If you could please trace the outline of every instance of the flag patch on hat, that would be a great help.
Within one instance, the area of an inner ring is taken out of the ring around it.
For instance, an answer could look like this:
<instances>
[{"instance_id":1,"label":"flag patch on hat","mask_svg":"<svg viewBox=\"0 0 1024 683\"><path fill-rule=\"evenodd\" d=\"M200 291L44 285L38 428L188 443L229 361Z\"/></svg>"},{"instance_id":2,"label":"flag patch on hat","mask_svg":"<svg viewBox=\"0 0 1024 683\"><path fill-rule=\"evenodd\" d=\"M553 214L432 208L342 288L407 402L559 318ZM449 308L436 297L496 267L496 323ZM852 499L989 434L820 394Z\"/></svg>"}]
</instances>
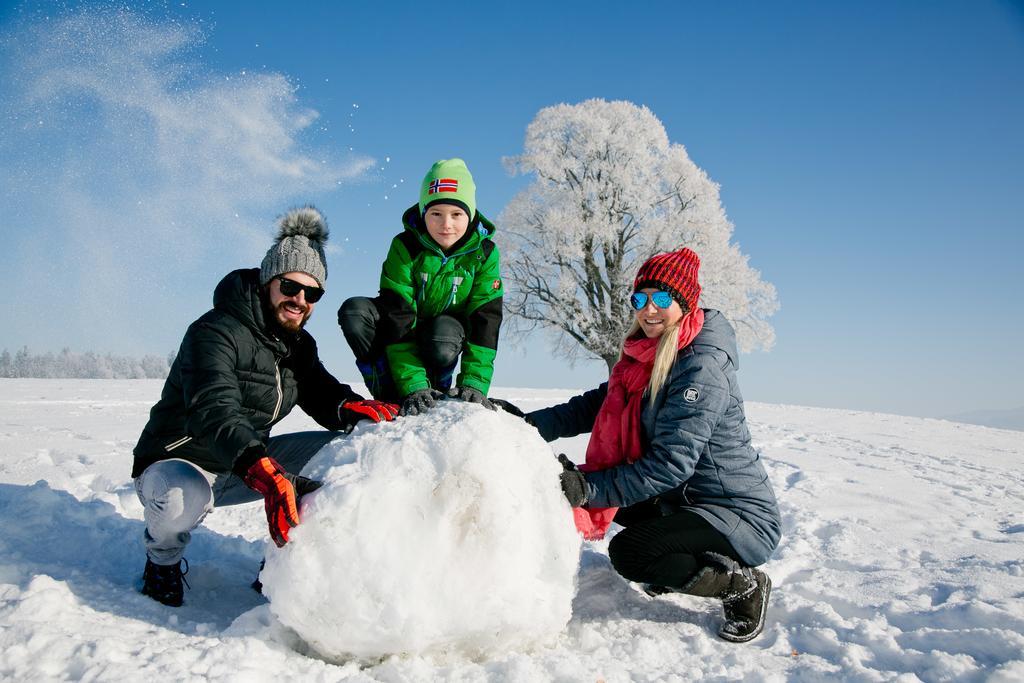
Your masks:
<instances>
[{"instance_id":1,"label":"flag patch on hat","mask_svg":"<svg viewBox=\"0 0 1024 683\"><path fill-rule=\"evenodd\" d=\"M432 194L444 192L458 192L458 180L453 178L440 178L432 181L428 187L428 194Z\"/></svg>"},{"instance_id":2,"label":"flag patch on hat","mask_svg":"<svg viewBox=\"0 0 1024 683\"><path fill-rule=\"evenodd\" d=\"M699 397L699 393L697 389L693 387L689 387L683 391L683 398L686 402L693 403L697 401Z\"/></svg>"}]
</instances>

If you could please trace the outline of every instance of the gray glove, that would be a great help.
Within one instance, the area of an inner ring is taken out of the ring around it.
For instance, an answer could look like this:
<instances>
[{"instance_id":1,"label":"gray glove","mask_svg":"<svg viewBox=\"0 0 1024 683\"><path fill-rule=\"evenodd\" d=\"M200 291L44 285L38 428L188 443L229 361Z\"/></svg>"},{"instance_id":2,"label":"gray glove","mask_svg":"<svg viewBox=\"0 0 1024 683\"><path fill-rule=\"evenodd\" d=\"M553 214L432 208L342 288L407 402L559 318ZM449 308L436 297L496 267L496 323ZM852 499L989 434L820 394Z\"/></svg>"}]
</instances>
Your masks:
<instances>
[{"instance_id":1,"label":"gray glove","mask_svg":"<svg viewBox=\"0 0 1024 683\"><path fill-rule=\"evenodd\" d=\"M517 406L506 400L497 398L490 398L489 401L494 405L499 407L504 411L510 414L525 420L527 415L519 408Z\"/></svg>"},{"instance_id":2,"label":"gray glove","mask_svg":"<svg viewBox=\"0 0 1024 683\"><path fill-rule=\"evenodd\" d=\"M477 403L490 410L496 410L496 408L492 403L483 393L476 389L471 387L460 386L451 389L447 395L451 398L471 403Z\"/></svg>"},{"instance_id":3,"label":"gray glove","mask_svg":"<svg viewBox=\"0 0 1024 683\"><path fill-rule=\"evenodd\" d=\"M572 507L581 507L587 503L587 487L585 478L582 472L580 472L568 457L563 454L558 454L558 460L563 465L563 470L560 475L560 483L564 495Z\"/></svg>"},{"instance_id":4,"label":"gray glove","mask_svg":"<svg viewBox=\"0 0 1024 683\"><path fill-rule=\"evenodd\" d=\"M436 402L444 397L444 393L432 388L427 388L414 391L405 397L399 412L399 416L412 416L424 414L431 408L435 406Z\"/></svg>"}]
</instances>

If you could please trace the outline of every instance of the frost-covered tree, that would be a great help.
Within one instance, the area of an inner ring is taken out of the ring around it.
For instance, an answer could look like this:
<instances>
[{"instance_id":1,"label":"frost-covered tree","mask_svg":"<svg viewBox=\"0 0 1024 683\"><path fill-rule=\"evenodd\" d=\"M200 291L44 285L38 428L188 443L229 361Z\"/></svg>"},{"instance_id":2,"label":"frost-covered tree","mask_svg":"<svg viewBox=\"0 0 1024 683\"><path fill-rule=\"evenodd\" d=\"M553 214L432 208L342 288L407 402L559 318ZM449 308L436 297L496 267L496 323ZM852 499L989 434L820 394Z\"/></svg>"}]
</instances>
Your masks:
<instances>
[{"instance_id":1,"label":"frost-covered tree","mask_svg":"<svg viewBox=\"0 0 1024 683\"><path fill-rule=\"evenodd\" d=\"M0 352L0 377L23 378L43 378L158 379L166 378L174 353L167 356L145 355L140 359L109 354L101 356L94 352L76 353L65 347L58 355L51 352L32 354L27 346L17 351L13 359L7 348Z\"/></svg>"},{"instance_id":2,"label":"frost-covered tree","mask_svg":"<svg viewBox=\"0 0 1024 683\"><path fill-rule=\"evenodd\" d=\"M735 326L741 351L771 347L775 332L767 320L778 308L775 288L762 279L731 239L733 228L721 205L718 187L688 156L684 146L670 142L661 121L648 109L628 102L593 99L574 105L557 105L540 110L527 129L523 154L505 160L512 173L534 174L534 181L508 203L499 222L509 324L521 331L540 327L551 331L557 347L572 360L582 353L614 365L632 314L628 301L634 275L642 263L655 253L689 247L701 257L702 306L721 310Z\"/></svg>"}]
</instances>

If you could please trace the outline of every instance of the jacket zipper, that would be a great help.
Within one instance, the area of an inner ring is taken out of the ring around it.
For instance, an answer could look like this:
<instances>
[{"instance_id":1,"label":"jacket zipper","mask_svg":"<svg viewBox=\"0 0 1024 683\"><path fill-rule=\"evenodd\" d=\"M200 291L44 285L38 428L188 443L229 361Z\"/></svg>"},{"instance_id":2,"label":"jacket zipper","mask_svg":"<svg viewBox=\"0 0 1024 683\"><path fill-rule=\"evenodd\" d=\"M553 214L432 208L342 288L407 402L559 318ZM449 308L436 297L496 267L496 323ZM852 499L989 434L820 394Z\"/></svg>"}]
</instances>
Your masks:
<instances>
[{"instance_id":1,"label":"jacket zipper","mask_svg":"<svg viewBox=\"0 0 1024 683\"><path fill-rule=\"evenodd\" d=\"M462 283L464 278L458 276L454 276L453 279L452 289L450 299L448 304L445 308L445 310L451 306L455 304L456 299L456 295L459 287Z\"/></svg>"},{"instance_id":2,"label":"jacket zipper","mask_svg":"<svg viewBox=\"0 0 1024 683\"><path fill-rule=\"evenodd\" d=\"M190 441L193 438L190 436L186 436L178 440L165 445L165 451L168 452L172 451Z\"/></svg>"},{"instance_id":3,"label":"jacket zipper","mask_svg":"<svg viewBox=\"0 0 1024 683\"><path fill-rule=\"evenodd\" d=\"M279 368L280 358L275 361L275 375L277 396L277 400L274 411L268 426L273 425L279 414L283 399L283 393L281 383L281 377Z\"/></svg>"},{"instance_id":4,"label":"jacket zipper","mask_svg":"<svg viewBox=\"0 0 1024 683\"><path fill-rule=\"evenodd\" d=\"M418 236L421 242L425 246L432 251L440 254L442 268L449 260L473 253L481 248L479 244L469 248L464 251L449 255L445 254L434 245L428 244L420 234ZM461 285L463 278L455 277L453 286L449 301L442 310L442 313L455 304L456 293L459 285ZM429 277L427 273L420 272L421 283L421 287L417 295L417 301L423 301Z\"/></svg>"},{"instance_id":5,"label":"jacket zipper","mask_svg":"<svg viewBox=\"0 0 1024 683\"><path fill-rule=\"evenodd\" d=\"M420 286L419 290L417 294L417 300L421 302L425 299L425 293L429 277L426 272L419 273L420 279Z\"/></svg>"}]
</instances>

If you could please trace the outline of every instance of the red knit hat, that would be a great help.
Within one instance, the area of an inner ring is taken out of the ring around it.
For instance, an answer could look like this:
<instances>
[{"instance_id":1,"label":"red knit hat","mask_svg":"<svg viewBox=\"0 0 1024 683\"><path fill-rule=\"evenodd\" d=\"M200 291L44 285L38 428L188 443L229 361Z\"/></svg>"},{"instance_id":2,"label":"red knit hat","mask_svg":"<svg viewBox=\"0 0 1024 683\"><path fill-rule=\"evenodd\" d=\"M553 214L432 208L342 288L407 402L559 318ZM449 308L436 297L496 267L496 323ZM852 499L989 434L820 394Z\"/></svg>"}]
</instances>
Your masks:
<instances>
[{"instance_id":1,"label":"red knit hat","mask_svg":"<svg viewBox=\"0 0 1024 683\"><path fill-rule=\"evenodd\" d=\"M684 248L679 251L657 254L646 261L639 270L635 279L633 289L637 291L646 288L657 288L669 292L686 313L695 309L701 292L701 287L698 281L698 272L700 260L697 254L689 248Z\"/></svg>"}]
</instances>

